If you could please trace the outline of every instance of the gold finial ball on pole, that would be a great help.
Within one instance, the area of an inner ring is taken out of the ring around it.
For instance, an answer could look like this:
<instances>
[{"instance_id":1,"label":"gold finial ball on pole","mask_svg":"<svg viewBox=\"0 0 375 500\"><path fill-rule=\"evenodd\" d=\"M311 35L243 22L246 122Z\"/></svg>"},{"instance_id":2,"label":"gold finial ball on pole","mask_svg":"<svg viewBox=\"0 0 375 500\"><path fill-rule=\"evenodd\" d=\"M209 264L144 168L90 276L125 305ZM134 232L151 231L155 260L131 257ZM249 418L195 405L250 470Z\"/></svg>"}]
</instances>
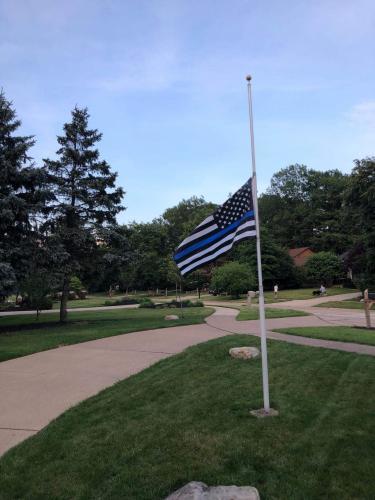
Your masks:
<instances>
[{"instance_id":1,"label":"gold finial ball on pole","mask_svg":"<svg viewBox=\"0 0 375 500\"><path fill-rule=\"evenodd\" d=\"M252 79L251 75L247 75L246 78L246 79L249 83Z\"/></svg>"}]
</instances>

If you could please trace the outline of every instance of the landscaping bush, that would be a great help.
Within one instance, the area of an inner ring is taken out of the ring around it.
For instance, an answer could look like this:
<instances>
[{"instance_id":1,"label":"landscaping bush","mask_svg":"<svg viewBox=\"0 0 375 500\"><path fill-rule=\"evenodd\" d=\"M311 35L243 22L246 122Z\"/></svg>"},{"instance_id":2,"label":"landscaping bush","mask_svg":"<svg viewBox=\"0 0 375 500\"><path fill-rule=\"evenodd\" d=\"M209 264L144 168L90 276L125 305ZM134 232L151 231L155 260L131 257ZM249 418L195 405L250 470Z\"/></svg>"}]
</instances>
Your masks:
<instances>
[{"instance_id":1,"label":"landscaping bush","mask_svg":"<svg viewBox=\"0 0 375 500\"><path fill-rule=\"evenodd\" d=\"M147 298L142 298L139 303L140 303L140 308L153 308L160 309L175 308L204 307L204 303L200 301L182 300L181 302L175 299L171 301L155 304L151 299Z\"/></svg>"},{"instance_id":2,"label":"landscaping bush","mask_svg":"<svg viewBox=\"0 0 375 500\"><path fill-rule=\"evenodd\" d=\"M343 277L344 273L341 260L332 252L318 252L310 257L305 264L305 269L308 281L317 285L321 283L331 286L335 282Z\"/></svg>"},{"instance_id":3,"label":"landscaping bush","mask_svg":"<svg viewBox=\"0 0 375 500\"><path fill-rule=\"evenodd\" d=\"M166 304L168 304L168 307L174 307L178 308L182 306L183 308L190 307L204 307L204 306L203 302L198 300L196 301L186 300L182 300L181 302L174 299Z\"/></svg>"},{"instance_id":4,"label":"landscaping bush","mask_svg":"<svg viewBox=\"0 0 375 500\"><path fill-rule=\"evenodd\" d=\"M217 268L213 271L211 285L212 289L222 292L223 291L229 293L234 298L239 298L240 294L246 292L255 288L255 279L253 274L248 265L237 262L230 262Z\"/></svg>"},{"instance_id":5,"label":"landscaping bush","mask_svg":"<svg viewBox=\"0 0 375 500\"><path fill-rule=\"evenodd\" d=\"M31 297L26 296L23 301L21 307L21 308L25 309L38 310L36 311L44 310L48 310L52 309L53 305L53 303L52 298L48 296L44 297L39 297L29 296Z\"/></svg>"},{"instance_id":6,"label":"landscaping bush","mask_svg":"<svg viewBox=\"0 0 375 500\"><path fill-rule=\"evenodd\" d=\"M156 307L155 303L150 299L146 297L141 299L140 298L139 305L140 303L139 307L142 308L152 308L152 309Z\"/></svg>"},{"instance_id":7,"label":"landscaping bush","mask_svg":"<svg viewBox=\"0 0 375 500\"><path fill-rule=\"evenodd\" d=\"M81 290L83 289L83 285L80 279L76 276L72 276L69 283L69 289L74 292L78 295Z\"/></svg>"},{"instance_id":8,"label":"landscaping bush","mask_svg":"<svg viewBox=\"0 0 375 500\"><path fill-rule=\"evenodd\" d=\"M128 305L137 304L140 302L136 299L130 298L120 298L122 299L112 300L106 300L104 304L105 306L109 306L113 305L115 306L124 305Z\"/></svg>"}]
</instances>

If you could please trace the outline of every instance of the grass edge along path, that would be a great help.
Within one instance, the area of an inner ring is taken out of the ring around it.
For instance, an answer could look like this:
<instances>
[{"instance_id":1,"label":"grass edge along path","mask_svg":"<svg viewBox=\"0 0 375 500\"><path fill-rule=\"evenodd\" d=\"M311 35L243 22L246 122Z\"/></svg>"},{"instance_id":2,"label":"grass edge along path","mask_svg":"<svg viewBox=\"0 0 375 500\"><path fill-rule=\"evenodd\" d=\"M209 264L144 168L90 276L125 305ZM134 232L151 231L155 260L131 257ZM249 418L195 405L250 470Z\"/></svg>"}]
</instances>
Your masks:
<instances>
[{"instance_id":1,"label":"grass edge along path","mask_svg":"<svg viewBox=\"0 0 375 500\"><path fill-rule=\"evenodd\" d=\"M274 298L273 291L264 291L265 299L265 303L271 303L284 302L294 300L304 300L318 298L312 294L318 287L313 288L287 289L279 290L277 299ZM208 302L213 301L223 301L237 303L237 304L246 303L247 297L246 295L241 295L240 299L233 299L229 296L218 295L217 296L202 294L201 300ZM332 287L327 289L327 296L341 295L351 293L359 293L359 290L339 287ZM257 299L255 296L252 303L257 304Z\"/></svg>"},{"instance_id":2,"label":"grass edge along path","mask_svg":"<svg viewBox=\"0 0 375 500\"><path fill-rule=\"evenodd\" d=\"M112 336L125 334L138 331L202 323L206 317L215 310L208 307L183 308L184 317L177 320L165 320L164 316L171 314L181 315L180 310L172 309L115 309L104 311L69 312L68 321L65 325L59 324L55 314L46 313L37 320L34 316L25 315L0 317L0 362L51 349Z\"/></svg>"},{"instance_id":3,"label":"grass edge along path","mask_svg":"<svg viewBox=\"0 0 375 500\"><path fill-rule=\"evenodd\" d=\"M370 330L363 328L344 326L324 326L320 327L295 327L275 329L271 331L293 335L320 339L354 343L368 345L375 345L375 330Z\"/></svg>"},{"instance_id":4,"label":"grass edge along path","mask_svg":"<svg viewBox=\"0 0 375 500\"><path fill-rule=\"evenodd\" d=\"M266 319L280 318L291 317L305 316L309 316L310 314L306 312L297 310L287 309L267 308L266 306L265 313ZM239 321L254 320L259 320L259 311L257 307L248 308L244 308L240 309L240 314L235 318Z\"/></svg>"},{"instance_id":5,"label":"grass edge along path","mask_svg":"<svg viewBox=\"0 0 375 500\"><path fill-rule=\"evenodd\" d=\"M343 301L337 301L319 303L313 307L316 307L332 308L349 309L364 310L364 306L363 302L350 300L347 300Z\"/></svg>"},{"instance_id":6,"label":"grass edge along path","mask_svg":"<svg viewBox=\"0 0 375 500\"><path fill-rule=\"evenodd\" d=\"M39 433L8 452L0 461L0 498L56 499L123 498L130 500L155 500L163 498L189 481L203 481L210 485L225 484L252 485L258 488L262 499L287 498L292 500L330 498L372 498L375 486L375 439L372 416L375 410L375 359L371 357L269 341L269 359L271 404L281 412L279 418L255 419L249 415L249 409L261 407L261 359L246 362L229 358L228 348L238 345L259 345L259 339L242 335L223 337L188 349L180 354L161 361L140 373L114 385L66 412Z\"/></svg>"}]
</instances>

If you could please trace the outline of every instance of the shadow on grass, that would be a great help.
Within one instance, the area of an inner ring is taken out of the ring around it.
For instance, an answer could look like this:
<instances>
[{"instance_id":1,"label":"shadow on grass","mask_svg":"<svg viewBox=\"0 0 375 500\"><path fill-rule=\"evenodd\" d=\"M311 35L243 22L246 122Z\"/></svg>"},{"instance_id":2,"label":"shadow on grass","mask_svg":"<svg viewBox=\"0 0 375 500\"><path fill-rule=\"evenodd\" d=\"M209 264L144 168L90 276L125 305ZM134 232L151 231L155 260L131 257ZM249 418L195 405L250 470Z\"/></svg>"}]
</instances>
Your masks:
<instances>
[{"instance_id":1,"label":"shadow on grass","mask_svg":"<svg viewBox=\"0 0 375 500\"><path fill-rule=\"evenodd\" d=\"M39 330L48 329L52 327L62 329L60 330L69 329L73 326L83 326L90 325L94 326L100 324L112 323L110 324L123 323L127 319L131 320L131 318L120 318L116 319L112 318L99 318L101 319L79 320L69 320L65 323L61 323L58 321L45 321L39 322L39 320L35 319L35 322L31 323L22 324L0 325L0 335L5 335L9 333L18 333L33 330Z\"/></svg>"}]
</instances>

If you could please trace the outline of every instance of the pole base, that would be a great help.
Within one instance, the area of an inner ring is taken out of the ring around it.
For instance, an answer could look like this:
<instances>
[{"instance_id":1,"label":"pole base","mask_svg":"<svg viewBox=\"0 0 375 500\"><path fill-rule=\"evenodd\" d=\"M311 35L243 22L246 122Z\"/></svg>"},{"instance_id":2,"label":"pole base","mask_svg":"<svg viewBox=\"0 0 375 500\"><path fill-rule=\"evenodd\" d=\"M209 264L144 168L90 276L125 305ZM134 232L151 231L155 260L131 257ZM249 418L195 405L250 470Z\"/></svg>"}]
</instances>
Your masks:
<instances>
[{"instance_id":1,"label":"pole base","mask_svg":"<svg viewBox=\"0 0 375 500\"><path fill-rule=\"evenodd\" d=\"M271 407L267 413L264 408L260 408L262 409L255 410L251 410L250 413L253 416L257 418L261 418L278 416L279 414L280 413L276 410L272 408Z\"/></svg>"}]
</instances>

